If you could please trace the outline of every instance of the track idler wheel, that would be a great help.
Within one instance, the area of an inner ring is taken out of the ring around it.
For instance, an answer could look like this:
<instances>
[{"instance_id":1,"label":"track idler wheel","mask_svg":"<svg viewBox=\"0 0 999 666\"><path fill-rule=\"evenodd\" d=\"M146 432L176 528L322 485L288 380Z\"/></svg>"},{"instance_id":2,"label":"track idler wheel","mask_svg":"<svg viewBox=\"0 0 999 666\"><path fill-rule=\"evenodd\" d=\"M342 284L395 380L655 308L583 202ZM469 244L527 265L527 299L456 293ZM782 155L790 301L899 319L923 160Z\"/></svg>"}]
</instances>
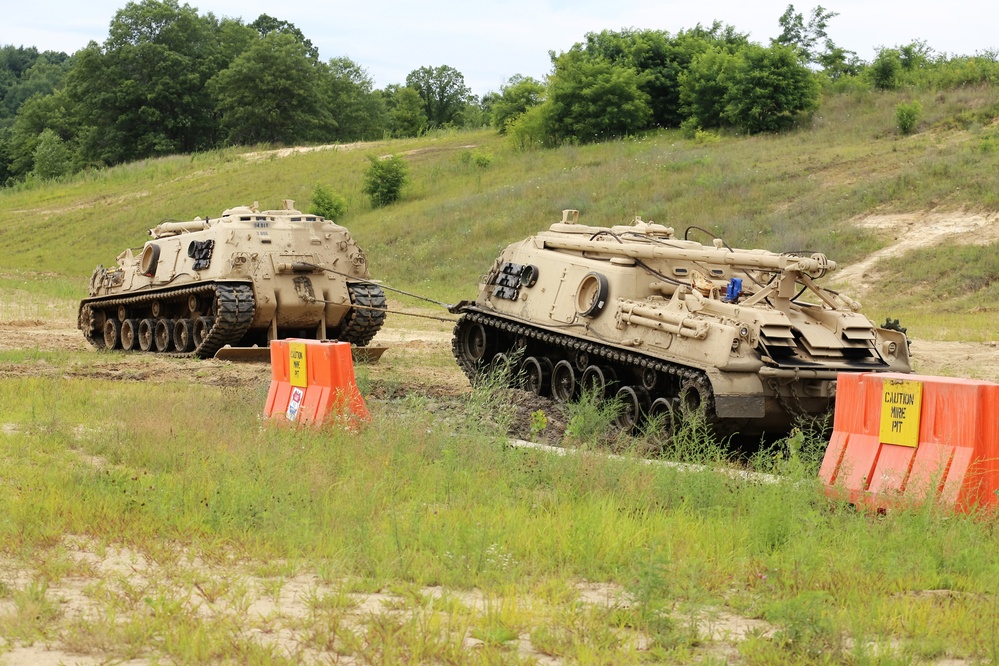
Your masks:
<instances>
[{"instance_id":1,"label":"track idler wheel","mask_svg":"<svg viewBox=\"0 0 999 666\"><path fill-rule=\"evenodd\" d=\"M488 344L487 333L484 326L478 322L473 322L463 331L461 339L461 351L467 362L474 366L480 364L486 356L487 348Z\"/></svg>"},{"instance_id":2,"label":"track idler wheel","mask_svg":"<svg viewBox=\"0 0 999 666\"><path fill-rule=\"evenodd\" d=\"M691 379L684 381L681 385L678 396L678 405L680 412L686 415L704 414L709 396L705 394L705 389L697 382Z\"/></svg>"}]
</instances>

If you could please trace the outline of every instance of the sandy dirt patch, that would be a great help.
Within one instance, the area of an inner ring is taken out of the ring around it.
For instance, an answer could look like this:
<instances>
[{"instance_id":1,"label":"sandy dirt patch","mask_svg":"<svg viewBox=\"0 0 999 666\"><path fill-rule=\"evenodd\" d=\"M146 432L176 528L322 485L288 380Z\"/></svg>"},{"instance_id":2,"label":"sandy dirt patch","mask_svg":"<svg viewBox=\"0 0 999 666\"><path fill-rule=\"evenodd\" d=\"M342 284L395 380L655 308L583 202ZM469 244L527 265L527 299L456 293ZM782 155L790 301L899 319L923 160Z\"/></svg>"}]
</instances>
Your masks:
<instances>
[{"instance_id":1,"label":"sandy dirt patch","mask_svg":"<svg viewBox=\"0 0 999 666\"><path fill-rule=\"evenodd\" d=\"M870 216L854 221L857 226L874 231L893 240L888 245L857 263L843 267L832 276L832 281L838 284L850 284L852 291L861 294L877 284L876 264L883 259L897 257L914 250L941 244L977 244L982 245L999 242L999 214L979 214L960 212L949 213L922 213Z\"/></svg>"},{"instance_id":2,"label":"sandy dirt patch","mask_svg":"<svg viewBox=\"0 0 999 666\"><path fill-rule=\"evenodd\" d=\"M300 146L283 148L264 151L258 151L243 153L240 157L249 162L254 162L272 158L283 158L293 155L313 152L330 151L347 152L366 147L373 147L380 144L377 142L354 142L346 144L327 144L312 146Z\"/></svg>"}]
</instances>

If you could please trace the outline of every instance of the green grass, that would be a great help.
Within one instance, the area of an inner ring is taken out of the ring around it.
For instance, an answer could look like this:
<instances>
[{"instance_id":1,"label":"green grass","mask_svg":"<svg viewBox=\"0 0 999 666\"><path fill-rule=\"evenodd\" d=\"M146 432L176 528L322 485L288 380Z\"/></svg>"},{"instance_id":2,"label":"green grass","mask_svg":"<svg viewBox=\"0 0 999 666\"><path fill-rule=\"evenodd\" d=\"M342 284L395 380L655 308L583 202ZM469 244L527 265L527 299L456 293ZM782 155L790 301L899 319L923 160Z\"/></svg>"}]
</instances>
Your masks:
<instances>
[{"instance_id":1,"label":"green grass","mask_svg":"<svg viewBox=\"0 0 999 666\"><path fill-rule=\"evenodd\" d=\"M265 387L223 388L182 384L109 383L86 379L10 378L0 381L0 398L6 406L0 446L0 559L32 573L25 579L2 578L0 590L0 638L11 646L46 640L117 658L156 653L172 660L200 662L235 655L249 663L266 663L276 655L240 633L238 616L220 611L196 622L198 603L239 610L256 598L287 598L286 581L311 572L311 615L273 618L270 623L297 627L297 645L339 650L369 663L445 659L474 663L456 636L471 635L499 660L515 658L508 644L521 635L539 652L579 663L642 663L650 660L687 661L706 643L704 620L721 609L770 624L774 631L735 644L744 663L824 663L877 658L872 645L892 643L893 664L942 653L964 659L997 659L999 642L992 618L999 607L999 546L994 515L951 515L926 506L875 516L829 501L805 467L781 466L792 482L773 485L736 480L707 468L689 472L594 456L561 457L503 446L497 429L456 425L422 410L372 404L375 420L361 431L276 429L259 423ZM126 548L138 557L127 576L106 578L70 555L68 538L107 548ZM50 591L74 579L86 580L96 616L64 616ZM579 605L572 589L578 580L613 585L629 600L602 607ZM352 590L391 590L393 609L359 624ZM446 597L475 590L492 600L482 606L448 603ZM428 589L443 589L445 599L430 600Z\"/></svg>"}]
</instances>

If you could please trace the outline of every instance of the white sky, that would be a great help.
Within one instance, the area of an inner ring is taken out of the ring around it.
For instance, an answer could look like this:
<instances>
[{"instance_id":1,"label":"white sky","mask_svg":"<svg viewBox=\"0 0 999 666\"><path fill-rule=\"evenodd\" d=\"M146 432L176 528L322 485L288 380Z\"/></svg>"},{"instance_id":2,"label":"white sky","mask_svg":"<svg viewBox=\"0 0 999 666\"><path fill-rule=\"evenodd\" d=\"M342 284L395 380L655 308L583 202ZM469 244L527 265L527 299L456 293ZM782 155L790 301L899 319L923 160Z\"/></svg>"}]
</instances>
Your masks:
<instances>
[{"instance_id":1,"label":"white sky","mask_svg":"<svg viewBox=\"0 0 999 666\"><path fill-rule=\"evenodd\" d=\"M788 5L787 0L468 0L371 0L367 2L334 0L189 0L201 15L240 17L248 24L262 13L293 23L316 45L323 60L346 55L366 69L378 88L403 81L408 73L417 67L447 65L459 70L476 95L497 89L516 73L541 79L550 71L549 51L563 52L588 33L633 27L676 31L719 20L749 34L752 41L764 44L781 32L777 21ZM834 42L870 62L877 46L894 46L921 39L937 52L967 55L999 47L999 2L993 0L814 0L808 4L792 3L807 18L815 4L840 14L829 23L828 32ZM92 40L103 43L115 12L126 5L128 0L0 0L0 43L73 53Z\"/></svg>"}]
</instances>

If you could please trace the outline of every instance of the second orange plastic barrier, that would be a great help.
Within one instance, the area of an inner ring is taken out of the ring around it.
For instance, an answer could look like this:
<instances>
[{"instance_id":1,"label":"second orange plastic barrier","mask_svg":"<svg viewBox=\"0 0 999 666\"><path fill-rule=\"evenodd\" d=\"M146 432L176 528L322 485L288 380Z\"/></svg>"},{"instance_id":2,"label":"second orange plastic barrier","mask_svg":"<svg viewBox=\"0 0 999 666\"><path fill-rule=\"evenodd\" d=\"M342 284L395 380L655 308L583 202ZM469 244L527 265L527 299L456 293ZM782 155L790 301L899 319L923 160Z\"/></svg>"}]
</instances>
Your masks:
<instances>
[{"instance_id":1,"label":"second orange plastic barrier","mask_svg":"<svg viewBox=\"0 0 999 666\"><path fill-rule=\"evenodd\" d=\"M845 373L838 376L834 431L820 470L820 477L830 494L845 495L852 501L884 509L901 502L921 501L930 497L961 511L976 507L999 506L999 384L966 379L897 374Z\"/></svg>"}]
</instances>

